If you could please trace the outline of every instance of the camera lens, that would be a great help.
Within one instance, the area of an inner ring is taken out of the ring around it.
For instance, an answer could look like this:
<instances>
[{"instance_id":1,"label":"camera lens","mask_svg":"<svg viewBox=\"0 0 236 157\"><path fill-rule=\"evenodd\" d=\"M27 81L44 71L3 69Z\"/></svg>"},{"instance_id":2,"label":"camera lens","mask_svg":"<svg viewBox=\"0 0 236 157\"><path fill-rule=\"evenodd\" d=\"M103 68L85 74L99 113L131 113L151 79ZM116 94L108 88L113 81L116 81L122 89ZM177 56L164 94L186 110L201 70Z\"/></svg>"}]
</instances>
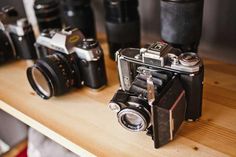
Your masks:
<instances>
[{"instance_id":1,"label":"camera lens","mask_svg":"<svg viewBox=\"0 0 236 157\"><path fill-rule=\"evenodd\" d=\"M115 52L121 48L134 47L140 47L140 20L138 10L138 1L136 0L104 0L106 25L106 32L108 40L110 56L113 59L115 59Z\"/></svg>"},{"instance_id":2,"label":"camera lens","mask_svg":"<svg viewBox=\"0 0 236 157\"><path fill-rule=\"evenodd\" d=\"M128 103L128 107L121 110L117 115L119 123L126 129L132 131L136 131L136 132L140 131L144 131L149 126L150 120L150 113L149 111L147 102L144 101L135 96L130 96L129 99Z\"/></svg>"},{"instance_id":3,"label":"camera lens","mask_svg":"<svg viewBox=\"0 0 236 157\"><path fill-rule=\"evenodd\" d=\"M7 35L4 31L0 30L0 64L14 58L14 48L12 43L9 39Z\"/></svg>"},{"instance_id":4,"label":"camera lens","mask_svg":"<svg viewBox=\"0 0 236 157\"><path fill-rule=\"evenodd\" d=\"M54 0L36 0L34 4L34 8L37 19L37 21L39 26L39 30L42 31L43 29L54 28L62 28L62 24L60 16L60 9L59 2Z\"/></svg>"},{"instance_id":5,"label":"camera lens","mask_svg":"<svg viewBox=\"0 0 236 157\"><path fill-rule=\"evenodd\" d=\"M47 99L53 96L56 96L61 95L67 92L74 86L80 87L81 83L80 74L79 72L78 65L76 65L77 60L76 55L71 54L71 56L66 56L62 54L58 53L55 53L55 54L47 56L47 57L37 60L35 64L27 69L27 76L30 84L34 90L35 90L38 95L45 99Z\"/></svg>"},{"instance_id":6,"label":"camera lens","mask_svg":"<svg viewBox=\"0 0 236 157\"><path fill-rule=\"evenodd\" d=\"M118 120L121 125L126 129L132 131L136 131L136 132L140 131L144 131L148 127L149 121L150 121L148 117L149 117L147 113L143 110L138 110L130 108L126 108L122 110L118 113Z\"/></svg>"},{"instance_id":7,"label":"camera lens","mask_svg":"<svg viewBox=\"0 0 236 157\"><path fill-rule=\"evenodd\" d=\"M66 25L78 28L82 31L86 38L96 38L95 22L94 18L94 14L92 9L90 5L90 0L62 0L61 2L62 6L64 21Z\"/></svg>"}]
</instances>

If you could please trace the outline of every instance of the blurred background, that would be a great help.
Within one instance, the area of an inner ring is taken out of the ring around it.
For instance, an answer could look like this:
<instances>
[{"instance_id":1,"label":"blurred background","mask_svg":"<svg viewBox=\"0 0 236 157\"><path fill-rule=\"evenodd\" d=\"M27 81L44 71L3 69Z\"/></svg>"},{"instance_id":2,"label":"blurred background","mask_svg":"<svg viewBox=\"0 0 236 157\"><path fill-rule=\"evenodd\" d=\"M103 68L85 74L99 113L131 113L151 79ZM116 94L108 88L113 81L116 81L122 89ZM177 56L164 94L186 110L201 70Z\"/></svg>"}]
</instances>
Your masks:
<instances>
[{"instance_id":1,"label":"blurred background","mask_svg":"<svg viewBox=\"0 0 236 157\"><path fill-rule=\"evenodd\" d=\"M217 0L205 0L204 6L203 29L199 52L201 56L215 59L223 61L229 63L236 63L236 18L236 9L235 11L236 1L234 0L223 0L225 1ZM141 20L142 44L154 41L160 39L160 34L159 5L159 1L155 0L148 0L148 2L143 0L139 0L139 9ZM35 21L34 13L32 11L33 0L0 0L0 6L7 4L11 4L16 7L18 11L20 11L21 16L26 16L27 14L29 19L34 25ZM96 28L98 33L105 33L104 15L103 0L91 0L93 9L94 9L96 21Z\"/></svg>"}]
</instances>

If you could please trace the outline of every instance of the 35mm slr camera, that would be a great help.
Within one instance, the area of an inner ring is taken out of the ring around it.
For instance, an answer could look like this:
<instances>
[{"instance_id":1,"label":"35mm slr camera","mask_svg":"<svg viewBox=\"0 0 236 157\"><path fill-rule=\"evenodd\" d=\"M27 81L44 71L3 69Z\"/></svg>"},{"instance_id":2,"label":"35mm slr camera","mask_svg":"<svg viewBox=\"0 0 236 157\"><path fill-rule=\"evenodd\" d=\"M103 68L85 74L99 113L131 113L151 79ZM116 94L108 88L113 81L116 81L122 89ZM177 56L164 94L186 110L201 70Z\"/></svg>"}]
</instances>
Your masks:
<instances>
[{"instance_id":1,"label":"35mm slr camera","mask_svg":"<svg viewBox=\"0 0 236 157\"><path fill-rule=\"evenodd\" d=\"M0 15L0 63L3 63L17 58L20 59L36 59L37 55L34 47L35 37L33 32L32 27L25 18L20 18L19 19L17 11L13 8L15 7L8 6L1 8Z\"/></svg>"},{"instance_id":2,"label":"35mm slr camera","mask_svg":"<svg viewBox=\"0 0 236 157\"><path fill-rule=\"evenodd\" d=\"M79 29L69 27L61 30L54 29L50 30L46 30L38 37L35 45L38 53L41 58L37 60L35 64L27 69L27 75L29 82L38 95L45 99L55 96L61 95L69 91L73 87L79 88L83 84L93 89L99 89L105 85L106 85L107 81L104 63L104 59L103 52L98 42L93 39L85 39L83 35Z\"/></svg>"},{"instance_id":3,"label":"35mm slr camera","mask_svg":"<svg viewBox=\"0 0 236 157\"><path fill-rule=\"evenodd\" d=\"M157 42L152 44L147 48L136 49L132 48L128 48L120 50L116 53L116 59L118 64L118 68L120 81L120 88L113 97L109 104L110 109L116 112L120 124L125 128L131 131L147 131L154 141L155 149L171 141L184 120L196 120L201 116L202 104L202 95L204 71L203 64L201 60L196 53L183 53L178 49L176 49L165 43L161 42Z\"/></svg>"}]
</instances>

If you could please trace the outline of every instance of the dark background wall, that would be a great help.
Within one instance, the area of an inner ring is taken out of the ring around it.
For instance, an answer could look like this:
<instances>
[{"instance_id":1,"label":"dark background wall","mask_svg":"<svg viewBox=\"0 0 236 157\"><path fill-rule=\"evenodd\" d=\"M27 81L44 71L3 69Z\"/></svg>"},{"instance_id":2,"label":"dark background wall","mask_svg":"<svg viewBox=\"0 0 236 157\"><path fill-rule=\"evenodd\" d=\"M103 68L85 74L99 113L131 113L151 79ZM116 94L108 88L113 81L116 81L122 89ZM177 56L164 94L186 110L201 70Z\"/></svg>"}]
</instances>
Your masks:
<instances>
[{"instance_id":1,"label":"dark background wall","mask_svg":"<svg viewBox=\"0 0 236 157\"><path fill-rule=\"evenodd\" d=\"M204 7L203 29L202 36L199 53L204 56L225 61L231 63L236 63L236 10L235 8L236 4L236 0L205 0ZM139 0L139 8L141 20L142 28L142 43L150 42L160 39L159 27L160 23L159 18L159 0ZM95 13L97 29L97 32L105 32L104 25L104 16L103 0L91 0ZM12 4L19 8L23 6L21 2L23 0L0 0L0 7L3 4ZM24 15L23 9L19 9L22 15ZM33 0L28 0L25 2L32 1Z\"/></svg>"}]
</instances>

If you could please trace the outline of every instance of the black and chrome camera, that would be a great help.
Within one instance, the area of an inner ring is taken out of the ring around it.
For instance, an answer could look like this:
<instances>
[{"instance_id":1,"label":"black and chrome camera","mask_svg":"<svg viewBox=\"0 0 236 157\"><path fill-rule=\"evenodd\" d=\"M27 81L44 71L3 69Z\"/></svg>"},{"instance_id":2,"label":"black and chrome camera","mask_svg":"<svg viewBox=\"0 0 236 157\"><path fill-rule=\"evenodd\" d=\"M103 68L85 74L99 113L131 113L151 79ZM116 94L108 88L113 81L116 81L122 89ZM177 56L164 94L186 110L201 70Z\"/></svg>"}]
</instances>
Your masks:
<instances>
[{"instance_id":1,"label":"black and chrome camera","mask_svg":"<svg viewBox=\"0 0 236 157\"><path fill-rule=\"evenodd\" d=\"M167 143L173 139L178 129L184 120L196 120L201 116L202 104L202 95L204 71L203 65L201 60L196 53L183 53L179 50L174 48L167 44L162 42L157 42L152 44L147 48L136 49L130 48L119 50L116 54L116 58L118 66L120 82L121 87L116 93L109 104L109 108L117 113L119 123L125 128L131 131L147 131L147 134L151 135L154 141L155 149Z\"/></svg>"},{"instance_id":2,"label":"black and chrome camera","mask_svg":"<svg viewBox=\"0 0 236 157\"><path fill-rule=\"evenodd\" d=\"M3 63L9 60L12 60L17 58L20 59L36 59L37 55L34 47L35 37L33 32L32 27L25 18L19 18L17 15L17 11L13 8L15 7L6 6L1 9L0 14L0 63Z\"/></svg>"},{"instance_id":3,"label":"black and chrome camera","mask_svg":"<svg viewBox=\"0 0 236 157\"><path fill-rule=\"evenodd\" d=\"M85 39L81 31L75 28L68 28L70 27L60 30L55 29L49 30L44 31L37 39L35 46L38 53L41 58L36 60L35 64L27 69L27 76L32 88L36 91L38 95L45 99L55 96L61 95L69 91L73 86L78 88L82 85L85 85L93 89L99 89L106 85L107 80L104 63L104 58L103 51L97 41L93 39Z\"/></svg>"}]
</instances>

